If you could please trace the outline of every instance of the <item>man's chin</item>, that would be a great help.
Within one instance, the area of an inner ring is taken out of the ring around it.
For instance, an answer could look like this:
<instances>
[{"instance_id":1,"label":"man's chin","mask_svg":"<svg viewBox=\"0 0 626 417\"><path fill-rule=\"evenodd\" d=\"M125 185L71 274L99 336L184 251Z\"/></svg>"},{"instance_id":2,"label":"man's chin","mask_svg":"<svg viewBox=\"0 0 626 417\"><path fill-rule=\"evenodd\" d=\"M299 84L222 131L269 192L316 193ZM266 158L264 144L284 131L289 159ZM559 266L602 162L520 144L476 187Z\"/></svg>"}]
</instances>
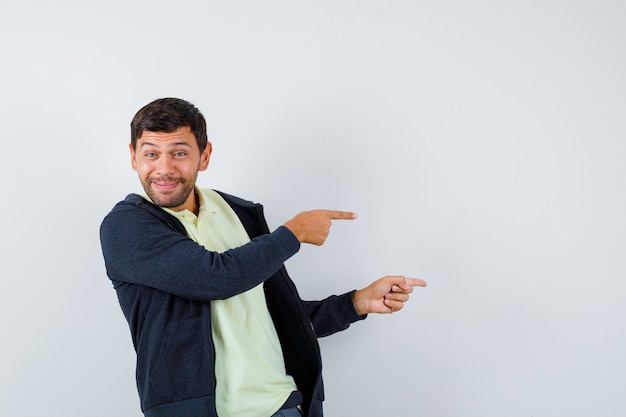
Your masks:
<instances>
[{"instance_id":1,"label":"man's chin","mask_svg":"<svg viewBox=\"0 0 626 417\"><path fill-rule=\"evenodd\" d=\"M166 208L171 209L180 206L180 204L178 204L175 202L158 200L154 203L158 206L162 208Z\"/></svg>"},{"instance_id":2,"label":"man's chin","mask_svg":"<svg viewBox=\"0 0 626 417\"><path fill-rule=\"evenodd\" d=\"M167 208L172 208L177 207L183 204L187 200L181 196L171 195L164 195L159 193L151 192L147 193L153 203L160 207Z\"/></svg>"},{"instance_id":3,"label":"man's chin","mask_svg":"<svg viewBox=\"0 0 626 417\"><path fill-rule=\"evenodd\" d=\"M174 209L184 205L189 197L194 188L187 190L184 184L180 183L176 189L170 190L159 190L151 183L146 184L144 181L143 186L145 192L155 205L164 208Z\"/></svg>"},{"instance_id":4,"label":"man's chin","mask_svg":"<svg viewBox=\"0 0 626 417\"><path fill-rule=\"evenodd\" d=\"M170 208L170 209L182 206L185 202L185 200L175 199L169 199L157 198L157 200L153 200L157 206L165 208Z\"/></svg>"}]
</instances>

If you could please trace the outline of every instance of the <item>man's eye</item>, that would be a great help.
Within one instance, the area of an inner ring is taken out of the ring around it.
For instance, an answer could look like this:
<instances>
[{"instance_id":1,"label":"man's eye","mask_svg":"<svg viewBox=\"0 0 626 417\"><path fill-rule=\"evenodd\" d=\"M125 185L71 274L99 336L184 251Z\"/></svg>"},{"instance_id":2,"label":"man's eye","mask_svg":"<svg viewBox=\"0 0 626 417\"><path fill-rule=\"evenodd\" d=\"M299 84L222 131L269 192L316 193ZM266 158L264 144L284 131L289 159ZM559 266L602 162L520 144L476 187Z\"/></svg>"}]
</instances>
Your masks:
<instances>
[{"instance_id":1,"label":"man's eye","mask_svg":"<svg viewBox=\"0 0 626 417\"><path fill-rule=\"evenodd\" d=\"M184 157L188 154L187 153L182 151L177 151L179 152L175 152L175 156L178 157Z\"/></svg>"},{"instance_id":2,"label":"man's eye","mask_svg":"<svg viewBox=\"0 0 626 417\"><path fill-rule=\"evenodd\" d=\"M146 154L145 152L145 157L150 158L155 158L157 156L156 153L152 152L147 152Z\"/></svg>"}]
</instances>

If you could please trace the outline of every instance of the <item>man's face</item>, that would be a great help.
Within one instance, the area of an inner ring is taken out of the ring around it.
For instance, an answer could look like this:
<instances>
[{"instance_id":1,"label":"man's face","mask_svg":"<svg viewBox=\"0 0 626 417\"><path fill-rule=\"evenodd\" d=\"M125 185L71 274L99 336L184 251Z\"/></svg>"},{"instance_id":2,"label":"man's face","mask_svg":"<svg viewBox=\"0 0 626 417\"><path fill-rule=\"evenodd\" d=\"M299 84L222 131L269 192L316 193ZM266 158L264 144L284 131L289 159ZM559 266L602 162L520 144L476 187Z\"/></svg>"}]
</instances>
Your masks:
<instances>
[{"instance_id":1,"label":"man's face","mask_svg":"<svg viewBox=\"0 0 626 417\"><path fill-rule=\"evenodd\" d=\"M196 138L189 127L181 127L172 132L160 132L144 131L137 141L135 150L130 144L131 163L134 170L138 172L139 178L146 193L156 205L178 211L185 209L197 212L194 188L198 172L207 169L211 152L211 146L209 142L204 152L200 153Z\"/></svg>"}]
</instances>

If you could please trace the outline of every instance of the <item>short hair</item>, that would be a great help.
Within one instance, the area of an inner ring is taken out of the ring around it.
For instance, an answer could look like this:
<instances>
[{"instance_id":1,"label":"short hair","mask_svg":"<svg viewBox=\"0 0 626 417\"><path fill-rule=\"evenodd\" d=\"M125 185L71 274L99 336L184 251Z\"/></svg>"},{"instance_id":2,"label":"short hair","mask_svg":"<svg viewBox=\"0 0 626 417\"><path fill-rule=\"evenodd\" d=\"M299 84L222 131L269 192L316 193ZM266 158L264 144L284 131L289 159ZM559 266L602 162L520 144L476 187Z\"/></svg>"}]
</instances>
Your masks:
<instances>
[{"instance_id":1,"label":"short hair","mask_svg":"<svg viewBox=\"0 0 626 417\"><path fill-rule=\"evenodd\" d=\"M163 132L172 132L181 127L189 127L195 136L201 153L205 150L208 141L206 127L206 121L204 117L197 107L188 101L176 98L162 98L153 101L140 109L135 115L131 122L131 146L136 149L137 140L140 138L144 131Z\"/></svg>"}]
</instances>

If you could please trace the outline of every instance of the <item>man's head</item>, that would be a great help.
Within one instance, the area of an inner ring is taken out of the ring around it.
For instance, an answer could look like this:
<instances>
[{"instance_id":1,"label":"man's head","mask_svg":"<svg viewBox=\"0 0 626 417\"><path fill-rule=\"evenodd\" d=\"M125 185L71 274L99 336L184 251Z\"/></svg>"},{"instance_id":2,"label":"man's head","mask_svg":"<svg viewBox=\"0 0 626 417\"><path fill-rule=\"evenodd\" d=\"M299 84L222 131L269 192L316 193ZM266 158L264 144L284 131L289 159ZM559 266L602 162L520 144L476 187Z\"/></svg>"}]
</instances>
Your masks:
<instances>
[{"instance_id":1,"label":"man's head","mask_svg":"<svg viewBox=\"0 0 626 417\"><path fill-rule=\"evenodd\" d=\"M200 152L203 152L207 144L207 133L206 122L204 117L197 107L191 103L181 99L175 98L161 98L150 103L141 108L136 114L131 122L131 144L135 150L137 139L141 137L144 131L163 132L171 132L180 127L189 127L196 138Z\"/></svg>"},{"instance_id":2,"label":"man's head","mask_svg":"<svg viewBox=\"0 0 626 417\"><path fill-rule=\"evenodd\" d=\"M138 174L144 190L156 205L178 211L186 209L197 214L198 210L195 194L195 184L198 172L207 169L212 148L211 143L207 141L205 119L195 106L183 100L171 98L157 100L145 106L137 112L131 123L131 142L129 146L132 167Z\"/></svg>"}]
</instances>

